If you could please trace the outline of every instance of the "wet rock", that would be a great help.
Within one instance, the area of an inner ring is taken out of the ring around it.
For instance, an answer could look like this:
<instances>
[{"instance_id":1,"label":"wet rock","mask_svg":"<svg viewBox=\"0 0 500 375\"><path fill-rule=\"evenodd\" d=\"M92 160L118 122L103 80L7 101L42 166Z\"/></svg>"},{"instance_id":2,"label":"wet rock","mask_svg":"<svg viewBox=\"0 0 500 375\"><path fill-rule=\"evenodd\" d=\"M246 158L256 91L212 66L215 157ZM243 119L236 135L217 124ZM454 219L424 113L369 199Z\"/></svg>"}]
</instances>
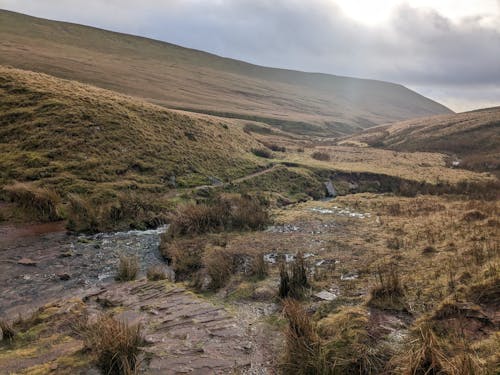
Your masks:
<instances>
[{"instance_id":1,"label":"wet rock","mask_svg":"<svg viewBox=\"0 0 500 375\"><path fill-rule=\"evenodd\" d=\"M329 180L325 182L325 187L327 191L328 197L336 197L337 195L337 193L335 189L331 180Z\"/></svg>"},{"instance_id":2,"label":"wet rock","mask_svg":"<svg viewBox=\"0 0 500 375\"><path fill-rule=\"evenodd\" d=\"M261 286L263 287L256 288L252 294L252 298L255 300L261 301L272 300L276 295L276 291L271 288L266 286Z\"/></svg>"},{"instance_id":3,"label":"wet rock","mask_svg":"<svg viewBox=\"0 0 500 375\"><path fill-rule=\"evenodd\" d=\"M33 267L37 266L37 262L29 258L21 258L17 263L21 265L27 266L31 266Z\"/></svg>"},{"instance_id":4,"label":"wet rock","mask_svg":"<svg viewBox=\"0 0 500 375\"><path fill-rule=\"evenodd\" d=\"M325 290L323 290L313 295L317 300L330 301L332 301L337 298L337 294L336 296L335 294Z\"/></svg>"}]
</instances>

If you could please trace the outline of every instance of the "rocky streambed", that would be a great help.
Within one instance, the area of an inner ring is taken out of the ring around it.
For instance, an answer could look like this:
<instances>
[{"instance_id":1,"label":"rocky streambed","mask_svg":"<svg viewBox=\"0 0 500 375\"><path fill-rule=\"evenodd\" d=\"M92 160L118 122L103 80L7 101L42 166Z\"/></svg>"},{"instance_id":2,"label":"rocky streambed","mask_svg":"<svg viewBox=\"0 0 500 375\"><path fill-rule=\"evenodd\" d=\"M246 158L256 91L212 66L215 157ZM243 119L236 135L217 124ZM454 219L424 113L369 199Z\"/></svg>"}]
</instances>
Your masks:
<instances>
[{"instance_id":1,"label":"rocky streambed","mask_svg":"<svg viewBox=\"0 0 500 375\"><path fill-rule=\"evenodd\" d=\"M140 274L144 274L149 266L162 265L169 271L162 259L158 249L160 235L167 227L143 231L132 231L78 236L67 234L62 224L11 226L0 226L0 315L11 315L54 299L75 295L80 291L103 286L112 282L116 271L120 256L125 255L135 255L140 263Z\"/></svg>"}]
</instances>

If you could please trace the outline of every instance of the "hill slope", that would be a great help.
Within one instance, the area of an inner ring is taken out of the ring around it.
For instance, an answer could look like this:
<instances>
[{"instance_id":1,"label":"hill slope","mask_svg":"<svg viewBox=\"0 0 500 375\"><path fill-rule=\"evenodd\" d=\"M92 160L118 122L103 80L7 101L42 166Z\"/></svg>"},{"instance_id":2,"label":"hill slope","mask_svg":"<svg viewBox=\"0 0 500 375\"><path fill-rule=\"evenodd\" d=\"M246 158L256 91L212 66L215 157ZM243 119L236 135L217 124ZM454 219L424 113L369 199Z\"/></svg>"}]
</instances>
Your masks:
<instances>
[{"instance_id":1,"label":"hill slope","mask_svg":"<svg viewBox=\"0 0 500 375\"><path fill-rule=\"evenodd\" d=\"M348 138L340 143L360 143L370 146L408 152L421 151L447 153L461 159L460 166L481 171L492 171L498 174L500 170L500 107L486 109L450 115L437 116L406 121L372 128Z\"/></svg>"},{"instance_id":2,"label":"hill slope","mask_svg":"<svg viewBox=\"0 0 500 375\"><path fill-rule=\"evenodd\" d=\"M260 120L289 131L301 134L332 135L346 134L378 124L423 116L450 113L449 109L400 85L379 81L367 80L262 67L158 41L67 23L46 20L0 10L0 64L46 73L63 78L76 80L130 95L142 97L151 102L170 107L181 108L225 116Z\"/></svg>"},{"instance_id":3,"label":"hill slope","mask_svg":"<svg viewBox=\"0 0 500 375\"><path fill-rule=\"evenodd\" d=\"M110 201L121 192L158 195L165 194L172 186L185 187L209 183L211 176L224 180L240 177L256 170L264 163L249 152L260 144L243 131L243 125L234 120L222 120L201 114L185 114L98 88L37 73L29 72L0 66L0 187L17 181L32 182L35 188L44 187L53 189L64 197L70 194L78 194L101 203Z\"/></svg>"}]
</instances>

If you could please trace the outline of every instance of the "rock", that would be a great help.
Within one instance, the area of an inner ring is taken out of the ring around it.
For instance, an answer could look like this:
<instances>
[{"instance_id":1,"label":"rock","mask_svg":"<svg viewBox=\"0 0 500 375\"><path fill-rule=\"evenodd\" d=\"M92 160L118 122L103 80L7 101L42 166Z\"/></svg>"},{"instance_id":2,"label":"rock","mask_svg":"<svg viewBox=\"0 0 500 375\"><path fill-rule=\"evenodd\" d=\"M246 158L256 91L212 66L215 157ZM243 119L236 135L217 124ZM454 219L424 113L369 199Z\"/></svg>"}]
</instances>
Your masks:
<instances>
[{"instance_id":1,"label":"rock","mask_svg":"<svg viewBox=\"0 0 500 375\"><path fill-rule=\"evenodd\" d=\"M325 182L325 187L327 191L329 197L336 197L337 195L337 193L335 189L331 180L329 180Z\"/></svg>"},{"instance_id":2,"label":"rock","mask_svg":"<svg viewBox=\"0 0 500 375\"><path fill-rule=\"evenodd\" d=\"M71 278L70 274L66 273L58 273L57 276L61 281L66 281L70 279Z\"/></svg>"},{"instance_id":3,"label":"rock","mask_svg":"<svg viewBox=\"0 0 500 375\"><path fill-rule=\"evenodd\" d=\"M325 290L324 290L314 294L314 297L319 300L330 301L332 301L338 297L335 294Z\"/></svg>"},{"instance_id":4,"label":"rock","mask_svg":"<svg viewBox=\"0 0 500 375\"><path fill-rule=\"evenodd\" d=\"M37 265L37 262L29 258L21 258L17 263L21 265L28 266L33 266L33 267Z\"/></svg>"},{"instance_id":5,"label":"rock","mask_svg":"<svg viewBox=\"0 0 500 375\"><path fill-rule=\"evenodd\" d=\"M251 297L255 300L261 301L272 300L276 295L276 291L271 288L266 286L262 286L255 289Z\"/></svg>"},{"instance_id":6,"label":"rock","mask_svg":"<svg viewBox=\"0 0 500 375\"><path fill-rule=\"evenodd\" d=\"M215 186L219 186L223 185L223 182L218 178L213 176L209 176L208 179L210 184Z\"/></svg>"}]
</instances>

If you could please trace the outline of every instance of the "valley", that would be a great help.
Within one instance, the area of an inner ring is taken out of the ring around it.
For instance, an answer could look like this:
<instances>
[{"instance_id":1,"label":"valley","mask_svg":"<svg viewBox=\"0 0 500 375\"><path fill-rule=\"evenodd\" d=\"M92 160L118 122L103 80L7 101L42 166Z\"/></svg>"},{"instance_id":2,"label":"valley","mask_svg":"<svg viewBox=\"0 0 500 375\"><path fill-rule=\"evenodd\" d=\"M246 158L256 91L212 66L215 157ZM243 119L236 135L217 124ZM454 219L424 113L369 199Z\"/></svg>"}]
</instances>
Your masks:
<instances>
[{"instance_id":1,"label":"valley","mask_svg":"<svg viewBox=\"0 0 500 375\"><path fill-rule=\"evenodd\" d=\"M499 202L500 112L498 107L458 114L398 84L261 67L153 40L78 25L39 19L0 9L0 374L451 374L494 374L500 372L500 206Z\"/></svg>"}]
</instances>

